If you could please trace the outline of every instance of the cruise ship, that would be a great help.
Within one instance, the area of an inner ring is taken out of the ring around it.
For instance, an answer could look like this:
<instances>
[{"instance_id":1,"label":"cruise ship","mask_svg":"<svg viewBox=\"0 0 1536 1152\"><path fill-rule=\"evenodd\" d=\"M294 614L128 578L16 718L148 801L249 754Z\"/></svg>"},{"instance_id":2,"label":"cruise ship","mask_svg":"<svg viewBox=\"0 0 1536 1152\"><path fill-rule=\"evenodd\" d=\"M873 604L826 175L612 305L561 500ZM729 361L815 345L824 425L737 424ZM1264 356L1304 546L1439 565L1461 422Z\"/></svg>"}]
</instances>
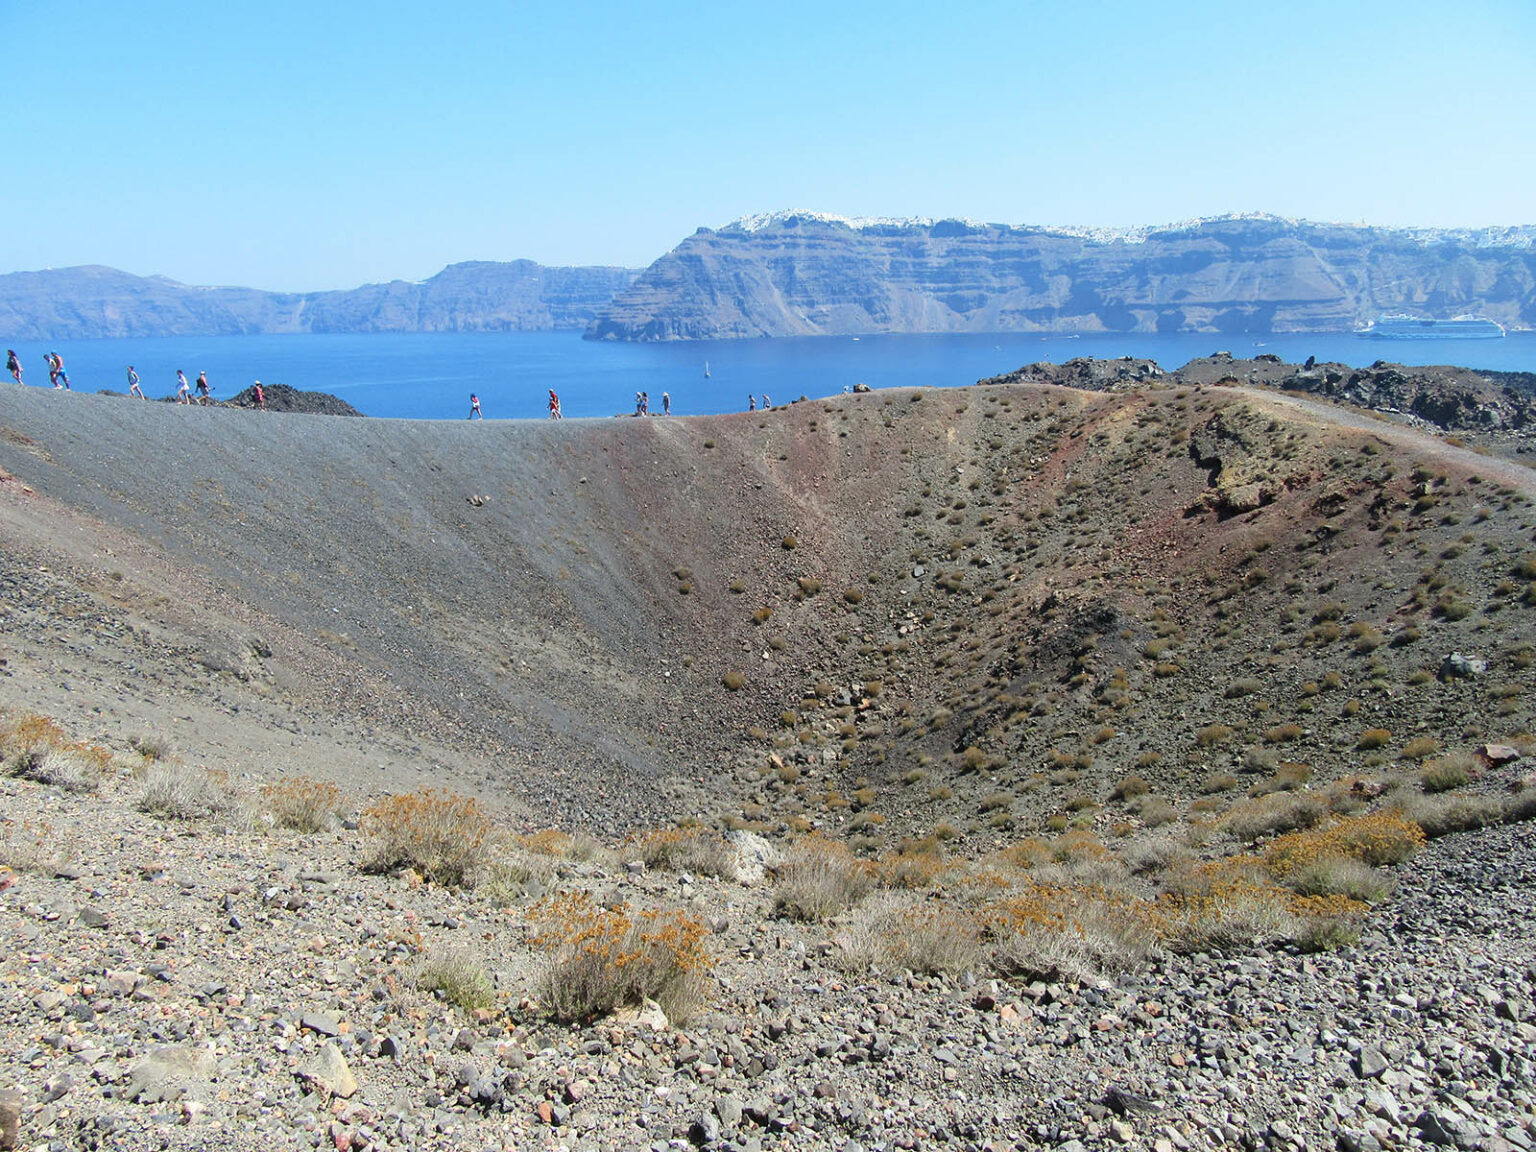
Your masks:
<instances>
[{"instance_id":1,"label":"cruise ship","mask_svg":"<svg viewBox=\"0 0 1536 1152\"><path fill-rule=\"evenodd\" d=\"M1360 334L1367 336L1391 339L1476 339L1499 338L1506 336L1505 329L1497 322L1486 317L1468 314L1445 320L1421 318L1402 313L1382 314Z\"/></svg>"}]
</instances>

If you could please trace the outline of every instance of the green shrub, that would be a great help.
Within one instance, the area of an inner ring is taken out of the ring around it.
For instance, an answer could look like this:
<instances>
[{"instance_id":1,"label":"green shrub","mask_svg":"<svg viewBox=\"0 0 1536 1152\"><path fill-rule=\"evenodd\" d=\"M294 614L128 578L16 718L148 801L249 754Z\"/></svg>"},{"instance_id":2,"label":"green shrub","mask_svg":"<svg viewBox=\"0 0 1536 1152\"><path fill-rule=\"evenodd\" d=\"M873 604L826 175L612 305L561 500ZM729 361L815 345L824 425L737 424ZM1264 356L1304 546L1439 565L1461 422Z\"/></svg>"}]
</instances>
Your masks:
<instances>
[{"instance_id":1,"label":"green shrub","mask_svg":"<svg viewBox=\"0 0 1536 1152\"><path fill-rule=\"evenodd\" d=\"M465 950L453 950L432 957L423 964L417 975L416 985L424 991L438 995L445 1001L466 1012L488 1009L494 1006L496 998L494 989L489 977L478 961Z\"/></svg>"},{"instance_id":2,"label":"green shrub","mask_svg":"<svg viewBox=\"0 0 1536 1152\"><path fill-rule=\"evenodd\" d=\"M1476 757L1466 752L1437 758L1428 762L1418 776L1423 792L1431 794L1449 791L1466 786L1479 772L1481 766Z\"/></svg>"}]
</instances>

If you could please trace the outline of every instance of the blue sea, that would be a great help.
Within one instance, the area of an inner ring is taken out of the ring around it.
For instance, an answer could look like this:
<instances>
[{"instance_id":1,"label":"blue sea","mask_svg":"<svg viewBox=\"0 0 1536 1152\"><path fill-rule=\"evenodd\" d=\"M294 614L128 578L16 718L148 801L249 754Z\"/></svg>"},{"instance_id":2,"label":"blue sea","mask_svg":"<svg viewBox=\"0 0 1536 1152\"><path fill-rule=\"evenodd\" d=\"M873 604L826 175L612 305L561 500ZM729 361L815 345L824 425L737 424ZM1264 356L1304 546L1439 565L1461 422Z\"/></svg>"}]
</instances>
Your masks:
<instances>
[{"instance_id":1,"label":"blue sea","mask_svg":"<svg viewBox=\"0 0 1536 1152\"><path fill-rule=\"evenodd\" d=\"M1310 356L1360 367L1381 359L1408 364L1455 364L1472 368L1536 372L1536 333L1518 333L1496 340L1391 341L1344 334L1275 336L1119 335L1069 337L1011 334L838 337L634 344L584 342L576 332L522 333L303 335L62 341L18 346L27 385L48 386L44 352L59 351L75 390L127 390L126 367L134 365L150 398L174 394L178 367L192 380L206 370L215 398L229 398L256 380L337 394L370 417L466 419L471 392L479 395L486 418L545 418L548 389L558 392L566 417L605 417L634 412L636 392L648 392L652 413L660 413L662 392L669 393L674 415L743 411L750 395L778 404L804 396L815 398L844 392L861 382L871 387L962 386L1039 361L1059 363L1075 357L1150 357L1169 370L1222 349L1240 358L1268 352L1297 363Z\"/></svg>"}]
</instances>

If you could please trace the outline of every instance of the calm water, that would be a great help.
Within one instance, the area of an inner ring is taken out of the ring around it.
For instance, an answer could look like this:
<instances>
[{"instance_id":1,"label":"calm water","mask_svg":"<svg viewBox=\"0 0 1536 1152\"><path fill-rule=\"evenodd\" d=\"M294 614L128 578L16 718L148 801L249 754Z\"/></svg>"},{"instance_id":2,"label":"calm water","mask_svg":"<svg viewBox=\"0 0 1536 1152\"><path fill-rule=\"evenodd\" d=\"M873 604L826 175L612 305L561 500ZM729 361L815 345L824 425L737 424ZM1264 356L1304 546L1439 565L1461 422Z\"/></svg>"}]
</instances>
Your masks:
<instances>
[{"instance_id":1,"label":"calm water","mask_svg":"<svg viewBox=\"0 0 1536 1152\"><path fill-rule=\"evenodd\" d=\"M1271 336L1257 343L1253 337L1125 335L1072 338L1006 335L838 337L639 345L585 342L574 332L552 333L311 335L137 339L29 344L19 348L27 385L48 386L43 352L58 350L76 390L126 389L126 366L136 366L149 397L173 394L178 366L193 380L206 369L216 398L228 398L257 380L337 394L371 417L465 419L471 392L478 393L487 418L544 418L548 388L558 391L567 417L609 416L633 411L636 391L648 391L652 412L660 413L662 392L669 392L676 415L744 410L748 393L775 402L837 394L861 381L874 388L909 386L961 386L1038 361L1058 363L1076 357L1150 356L1167 369L1222 349L1242 357L1267 352L1298 363L1310 356L1362 367L1380 358L1408 364L1456 364L1477 368L1536 372L1536 333L1518 333L1501 340L1385 341L1346 335Z\"/></svg>"}]
</instances>

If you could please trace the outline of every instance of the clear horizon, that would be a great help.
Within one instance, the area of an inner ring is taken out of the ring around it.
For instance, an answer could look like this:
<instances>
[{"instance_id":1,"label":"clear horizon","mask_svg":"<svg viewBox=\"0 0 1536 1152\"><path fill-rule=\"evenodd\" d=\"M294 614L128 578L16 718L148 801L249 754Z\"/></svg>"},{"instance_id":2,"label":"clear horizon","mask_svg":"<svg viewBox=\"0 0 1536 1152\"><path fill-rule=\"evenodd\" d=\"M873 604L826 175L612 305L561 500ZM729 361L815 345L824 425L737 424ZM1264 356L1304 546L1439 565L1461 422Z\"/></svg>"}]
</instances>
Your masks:
<instances>
[{"instance_id":1,"label":"clear horizon","mask_svg":"<svg viewBox=\"0 0 1536 1152\"><path fill-rule=\"evenodd\" d=\"M1396 228L1516 226L1536 223L1528 190L1536 176L1536 7L1523 0L1468 0L1451 17L1431 2L1294 3L1281 14L1195 0L1160 7L1110 0L1040 10L989 0L949 14L915 3L780 4L770 13L663 1L643 9L587 2L556 10L466 1L424 23L419 9L396 2L319 6L276 0L258 12L156 0L128 9L91 0L65 7L23 0L0 7L0 33L9 45L6 137L14 171L0 191L0 272L99 264L188 283L306 292L428 277L462 260L646 266L694 231L752 214L792 208L847 216L952 217L1044 226L1147 226L1244 211Z\"/></svg>"}]
</instances>

